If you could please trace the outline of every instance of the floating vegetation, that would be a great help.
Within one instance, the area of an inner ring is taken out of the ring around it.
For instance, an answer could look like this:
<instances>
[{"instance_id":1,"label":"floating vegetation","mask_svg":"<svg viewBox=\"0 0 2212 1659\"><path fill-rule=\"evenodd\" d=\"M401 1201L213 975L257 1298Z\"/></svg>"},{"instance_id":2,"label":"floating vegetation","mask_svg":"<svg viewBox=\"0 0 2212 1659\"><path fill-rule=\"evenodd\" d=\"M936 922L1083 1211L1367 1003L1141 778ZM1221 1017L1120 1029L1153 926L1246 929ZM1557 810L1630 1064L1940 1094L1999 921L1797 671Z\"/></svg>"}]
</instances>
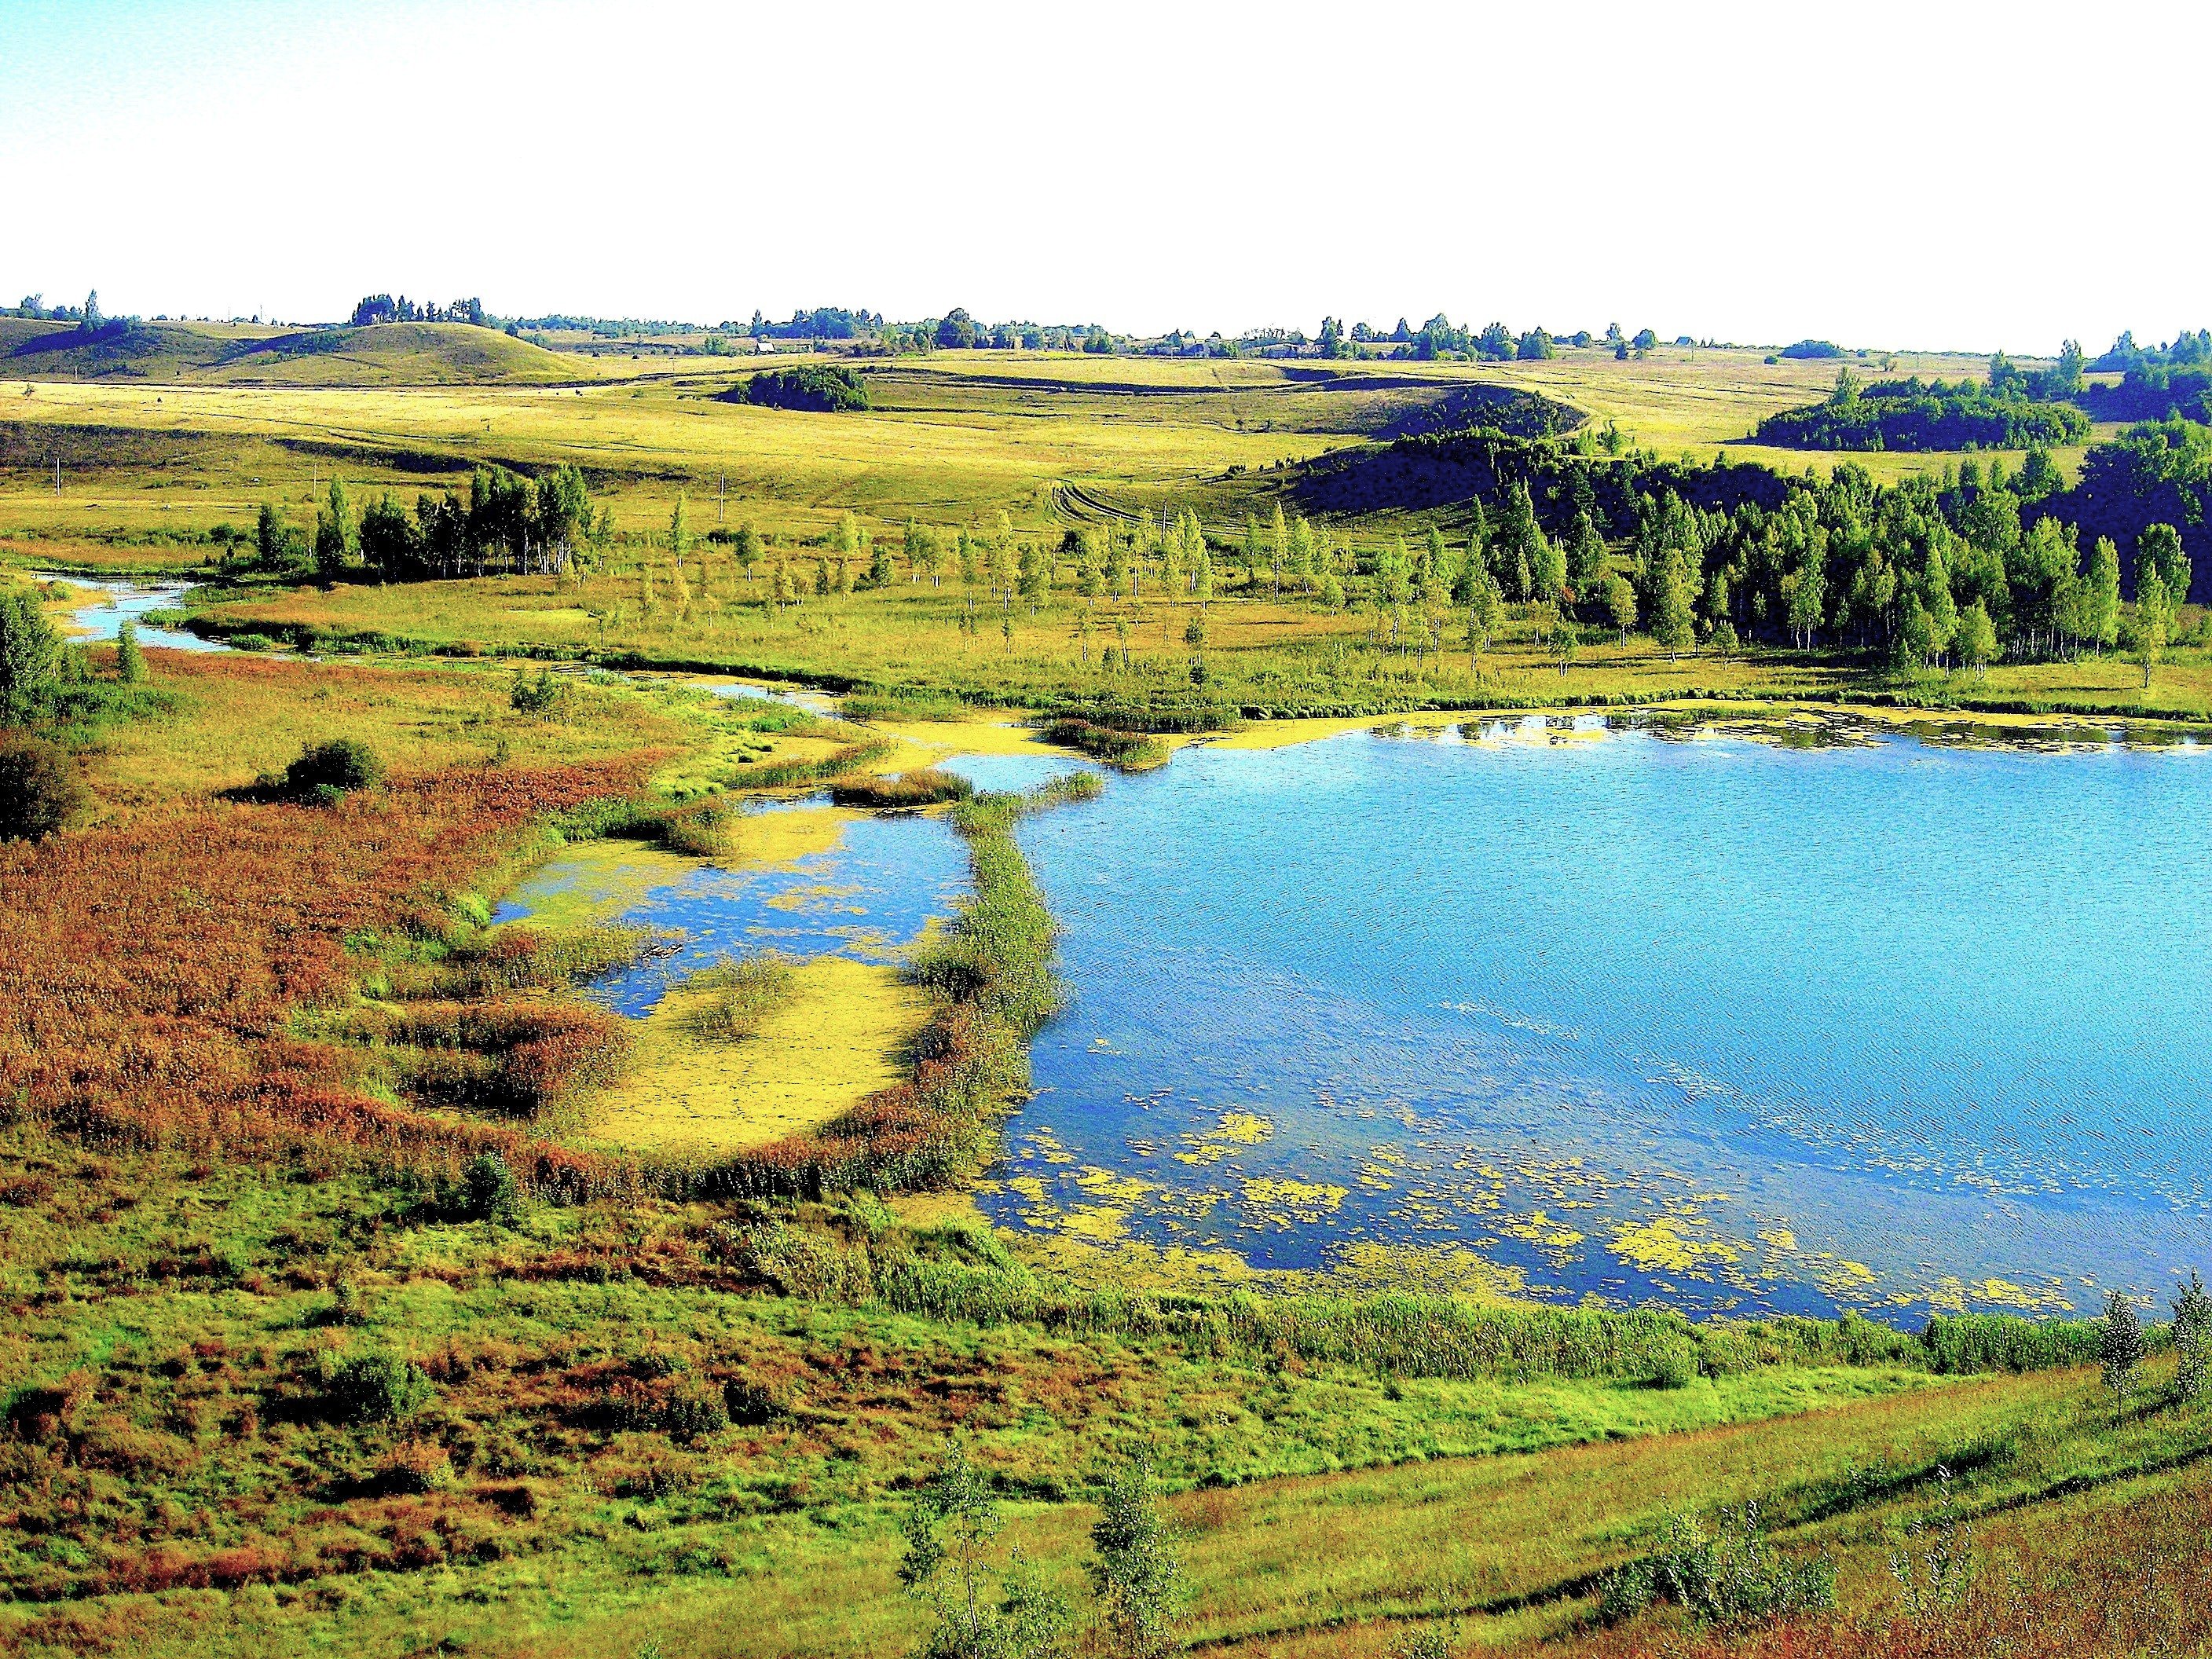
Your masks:
<instances>
[{"instance_id":1,"label":"floating vegetation","mask_svg":"<svg viewBox=\"0 0 2212 1659\"><path fill-rule=\"evenodd\" d=\"M702 1040L716 1042L739 1042L756 1036L768 1014L790 1000L798 982L792 962L780 952L772 950L742 958L727 957L687 977L681 988L696 994L688 1000L680 1018L684 1030Z\"/></svg>"}]
</instances>

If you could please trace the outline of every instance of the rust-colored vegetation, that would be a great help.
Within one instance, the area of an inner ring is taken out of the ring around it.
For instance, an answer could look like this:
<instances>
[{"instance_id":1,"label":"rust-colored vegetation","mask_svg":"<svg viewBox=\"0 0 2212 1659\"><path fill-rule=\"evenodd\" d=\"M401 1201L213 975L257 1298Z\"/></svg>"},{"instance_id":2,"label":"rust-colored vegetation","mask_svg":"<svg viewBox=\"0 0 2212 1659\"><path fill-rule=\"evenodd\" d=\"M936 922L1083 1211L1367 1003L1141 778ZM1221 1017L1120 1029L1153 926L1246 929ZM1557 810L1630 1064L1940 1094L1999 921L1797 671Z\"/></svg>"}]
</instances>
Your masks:
<instances>
[{"instance_id":1,"label":"rust-colored vegetation","mask_svg":"<svg viewBox=\"0 0 2212 1659\"><path fill-rule=\"evenodd\" d=\"M503 858L514 856L539 819L637 787L643 767L635 758L568 767L450 770L406 779L328 808L278 805L194 805L0 853L0 1111L94 1146L173 1144L202 1152L261 1155L314 1145L429 1173L495 1146L542 1188L586 1188L605 1177L597 1165L498 1124L472 1122L391 1103L364 1088L359 1052L300 1034L297 1012L348 1001L374 963L368 953L380 939L439 940L453 926L445 902ZM495 1071L512 1115L528 1120L603 1063L604 1036L592 1018L549 1005L507 1011ZM414 1040L432 1048L441 1016L425 1012Z\"/></svg>"}]
</instances>

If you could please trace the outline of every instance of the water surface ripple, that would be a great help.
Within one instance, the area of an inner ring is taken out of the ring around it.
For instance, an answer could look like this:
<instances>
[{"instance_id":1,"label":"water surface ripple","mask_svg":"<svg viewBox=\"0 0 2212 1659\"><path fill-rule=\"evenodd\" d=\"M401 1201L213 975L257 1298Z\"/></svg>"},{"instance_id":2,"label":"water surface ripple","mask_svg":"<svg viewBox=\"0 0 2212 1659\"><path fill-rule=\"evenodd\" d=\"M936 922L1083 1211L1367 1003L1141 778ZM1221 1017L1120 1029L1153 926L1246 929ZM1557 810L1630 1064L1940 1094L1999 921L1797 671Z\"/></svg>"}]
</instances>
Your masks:
<instances>
[{"instance_id":1,"label":"water surface ripple","mask_svg":"<svg viewBox=\"0 0 2212 1659\"><path fill-rule=\"evenodd\" d=\"M1556 1297L1666 1297L1701 1308L2087 1306L2098 1283L2155 1288L2208 1256L2204 1152L2212 1010L2212 770L2203 752L2106 748L2057 755L1887 740L1807 751L1741 738L1548 732L1536 721L1479 741L1354 733L1271 752L1197 747L1154 775L1115 780L1102 799L1026 820L1020 836L1058 921L1072 1006L1036 1044L1036 1097L1012 1125L1003 1185L984 1201L1002 1221L1240 1253L1256 1264L1321 1266L1359 1243L1467 1248Z\"/></svg>"}]
</instances>

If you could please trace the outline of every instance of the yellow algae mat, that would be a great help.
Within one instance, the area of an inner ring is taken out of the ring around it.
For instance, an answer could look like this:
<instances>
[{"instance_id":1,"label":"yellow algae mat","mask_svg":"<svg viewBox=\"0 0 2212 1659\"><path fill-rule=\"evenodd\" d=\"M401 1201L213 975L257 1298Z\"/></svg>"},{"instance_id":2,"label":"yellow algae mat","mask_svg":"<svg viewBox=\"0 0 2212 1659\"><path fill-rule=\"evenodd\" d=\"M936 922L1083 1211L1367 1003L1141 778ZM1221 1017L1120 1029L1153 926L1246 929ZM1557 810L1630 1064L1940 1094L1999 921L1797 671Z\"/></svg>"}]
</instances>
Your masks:
<instances>
[{"instance_id":1,"label":"yellow algae mat","mask_svg":"<svg viewBox=\"0 0 2212 1659\"><path fill-rule=\"evenodd\" d=\"M704 1039L686 1030L685 1015L693 998L678 986L639 1025L640 1062L629 1079L608 1096L591 1129L595 1139L655 1152L686 1146L708 1152L744 1150L826 1123L875 1091L908 1077L907 1050L927 1018L929 1000L892 967L830 954L795 965L795 994L765 1017L756 1036L733 1042Z\"/></svg>"},{"instance_id":2,"label":"yellow algae mat","mask_svg":"<svg viewBox=\"0 0 2212 1659\"><path fill-rule=\"evenodd\" d=\"M605 923L631 909L649 893L680 882L701 867L701 861L633 840L613 839L576 843L561 851L552 861L526 878L509 896L508 902L521 908L517 919L533 926L562 930Z\"/></svg>"}]
</instances>

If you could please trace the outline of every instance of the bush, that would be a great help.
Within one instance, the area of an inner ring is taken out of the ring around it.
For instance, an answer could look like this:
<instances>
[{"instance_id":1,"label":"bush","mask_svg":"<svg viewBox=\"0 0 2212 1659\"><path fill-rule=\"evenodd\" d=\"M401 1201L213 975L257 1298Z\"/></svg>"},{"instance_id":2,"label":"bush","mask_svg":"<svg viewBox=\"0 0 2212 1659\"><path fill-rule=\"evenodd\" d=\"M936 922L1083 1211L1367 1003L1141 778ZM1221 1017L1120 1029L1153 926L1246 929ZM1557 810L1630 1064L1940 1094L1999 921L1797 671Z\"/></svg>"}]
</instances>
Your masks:
<instances>
[{"instance_id":1,"label":"bush","mask_svg":"<svg viewBox=\"0 0 2212 1659\"><path fill-rule=\"evenodd\" d=\"M498 1152L486 1151L470 1164L463 1176L463 1205L467 1215L501 1224L514 1224L521 1216L521 1194L510 1166Z\"/></svg>"},{"instance_id":2,"label":"bush","mask_svg":"<svg viewBox=\"0 0 2212 1659\"><path fill-rule=\"evenodd\" d=\"M84 803L84 793L62 752L50 743L30 738L0 735L0 840L38 840L59 832Z\"/></svg>"},{"instance_id":3,"label":"bush","mask_svg":"<svg viewBox=\"0 0 2212 1659\"><path fill-rule=\"evenodd\" d=\"M679 1385L662 1401L656 1414L657 1426L672 1439L685 1443L717 1432L728 1426L730 1419L723 1396L702 1385L688 1382Z\"/></svg>"},{"instance_id":4,"label":"bush","mask_svg":"<svg viewBox=\"0 0 2212 1659\"><path fill-rule=\"evenodd\" d=\"M117 673L119 683L132 684L143 683L147 677L147 668L143 653L137 641L136 623L126 621L119 628L117 642Z\"/></svg>"},{"instance_id":5,"label":"bush","mask_svg":"<svg viewBox=\"0 0 2212 1659\"><path fill-rule=\"evenodd\" d=\"M2108 1292L2106 1310L2100 1325L2099 1355L2104 1384L2122 1402L2133 1389L2147 1346L2141 1323L2131 1302L2119 1291Z\"/></svg>"},{"instance_id":6,"label":"bush","mask_svg":"<svg viewBox=\"0 0 2212 1659\"><path fill-rule=\"evenodd\" d=\"M1737 1626L1834 1606L1835 1571L1833 1559L1823 1553L1793 1559L1773 1553L1765 1536L1757 1504L1721 1511L1717 1532L1708 1534L1694 1515L1668 1513L1656 1551L1600 1579L1598 1615L1607 1623L1621 1621L1663 1601L1680 1606L1698 1622Z\"/></svg>"},{"instance_id":7,"label":"bush","mask_svg":"<svg viewBox=\"0 0 2212 1659\"><path fill-rule=\"evenodd\" d=\"M296 798L327 802L343 793L372 787L382 777L382 766L368 745L354 738L337 738L319 744L307 744L284 773L284 791Z\"/></svg>"},{"instance_id":8,"label":"bush","mask_svg":"<svg viewBox=\"0 0 2212 1659\"><path fill-rule=\"evenodd\" d=\"M567 688L566 681L548 668L532 676L525 672L517 675L510 691L511 706L517 713L542 714L550 711L560 702Z\"/></svg>"},{"instance_id":9,"label":"bush","mask_svg":"<svg viewBox=\"0 0 2212 1659\"><path fill-rule=\"evenodd\" d=\"M1678 1390L1689 1387L1700 1374L1697 1353L1687 1343L1674 1342L1663 1345L1655 1355L1650 1382L1652 1387L1663 1390Z\"/></svg>"},{"instance_id":10,"label":"bush","mask_svg":"<svg viewBox=\"0 0 2212 1659\"><path fill-rule=\"evenodd\" d=\"M342 1422L360 1425L404 1420L428 1402L434 1390L426 1374L415 1364L386 1353L356 1357L342 1364L331 1374L325 1386L326 1406L330 1414Z\"/></svg>"}]
</instances>

